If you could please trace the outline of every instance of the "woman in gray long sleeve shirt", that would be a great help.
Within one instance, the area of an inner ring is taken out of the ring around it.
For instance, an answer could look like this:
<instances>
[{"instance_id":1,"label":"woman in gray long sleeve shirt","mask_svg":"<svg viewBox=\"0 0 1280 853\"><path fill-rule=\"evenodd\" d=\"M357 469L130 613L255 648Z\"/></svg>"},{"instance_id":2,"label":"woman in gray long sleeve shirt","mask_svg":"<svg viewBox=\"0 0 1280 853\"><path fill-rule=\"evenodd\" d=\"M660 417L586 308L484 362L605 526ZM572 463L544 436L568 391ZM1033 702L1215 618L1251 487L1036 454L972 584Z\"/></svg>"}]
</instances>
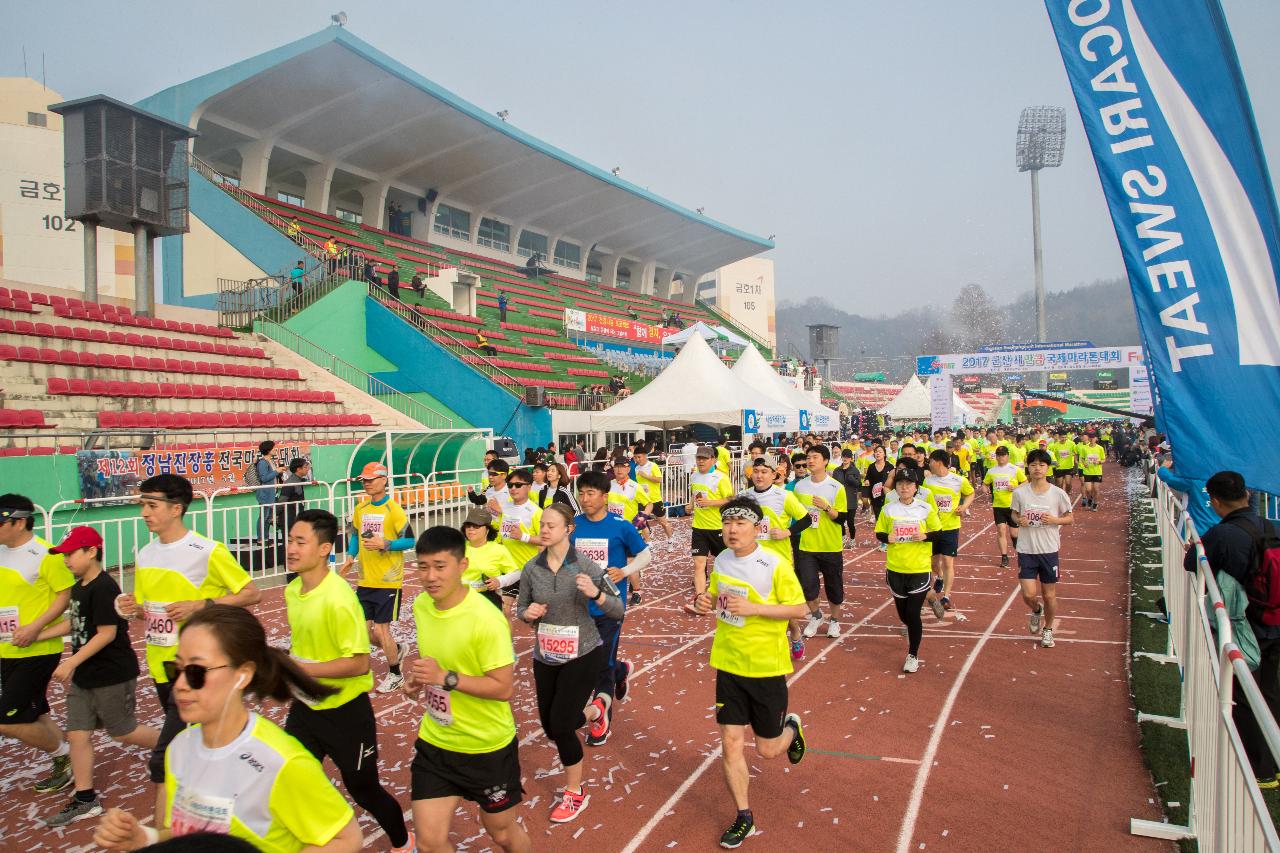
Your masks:
<instances>
[{"instance_id":1,"label":"woman in gray long sleeve shirt","mask_svg":"<svg viewBox=\"0 0 1280 853\"><path fill-rule=\"evenodd\" d=\"M598 707L587 705L606 655L587 603L593 600L606 615L616 619L623 617L623 602L609 589L600 566L578 554L568 539L573 526L572 509L555 502L544 509L541 524L544 550L525 565L521 578L516 615L537 631L533 666L541 726L555 744L566 775L562 799L550 815L553 822L564 823L575 819L587 805L589 798L582 786L583 747L576 731L601 712Z\"/></svg>"}]
</instances>

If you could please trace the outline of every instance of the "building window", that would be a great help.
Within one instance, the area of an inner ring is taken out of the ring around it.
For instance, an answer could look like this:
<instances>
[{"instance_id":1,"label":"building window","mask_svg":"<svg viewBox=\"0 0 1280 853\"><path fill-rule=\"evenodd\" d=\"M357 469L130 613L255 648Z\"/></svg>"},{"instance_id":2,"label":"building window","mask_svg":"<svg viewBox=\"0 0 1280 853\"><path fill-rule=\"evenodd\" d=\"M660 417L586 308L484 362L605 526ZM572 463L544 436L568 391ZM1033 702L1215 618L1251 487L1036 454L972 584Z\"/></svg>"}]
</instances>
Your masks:
<instances>
[{"instance_id":1,"label":"building window","mask_svg":"<svg viewBox=\"0 0 1280 853\"><path fill-rule=\"evenodd\" d=\"M553 263L559 266L577 269L581 266L581 246L562 240L556 242Z\"/></svg>"},{"instance_id":2,"label":"building window","mask_svg":"<svg viewBox=\"0 0 1280 853\"><path fill-rule=\"evenodd\" d=\"M529 257L535 253L545 258L548 251L548 236L527 230L523 230L520 235L517 253L522 257Z\"/></svg>"},{"instance_id":3,"label":"building window","mask_svg":"<svg viewBox=\"0 0 1280 853\"><path fill-rule=\"evenodd\" d=\"M470 214L466 211L442 203L437 205L434 226L434 231L441 234L465 241L470 241Z\"/></svg>"},{"instance_id":4,"label":"building window","mask_svg":"<svg viewBox=\"0 0 1280 853\"><path fill-rule=\"evenodd\" d=\"M481 219L477 237L477 244L504 252L510 252L510 225L486 217Z\"/></svg>"},{"instance_id":5,"label":"building window","mask_svg":"<svg viewBox=\"0 0 1280 853\"><path fill-rule=\"evenodd\" d=\"M29 126L42 127L47 127L47 115L42 112L27 112L27 123Z\"/></svg>"},{"instance_id":6,"label":"building window","mask_svg":"<svg viewBox=\"0 0 1280 853\"><path fill-rule=\"evenodd\" d=\"M303 206L304 203L304 199L296 195L283 191L277 191L276 196L277 200L297 206Z\"/></svg>"},{"instance_id":7,"label":"building window","mask_svg":"<svg viewBox=\"0 0 1280 853\"><path fill-rule=\"evenodd\" d=\"M358 225L362 223L362 214L341 208L335 208L335 214L337 218L343 221Z\"/></svg>"}]
</instances>

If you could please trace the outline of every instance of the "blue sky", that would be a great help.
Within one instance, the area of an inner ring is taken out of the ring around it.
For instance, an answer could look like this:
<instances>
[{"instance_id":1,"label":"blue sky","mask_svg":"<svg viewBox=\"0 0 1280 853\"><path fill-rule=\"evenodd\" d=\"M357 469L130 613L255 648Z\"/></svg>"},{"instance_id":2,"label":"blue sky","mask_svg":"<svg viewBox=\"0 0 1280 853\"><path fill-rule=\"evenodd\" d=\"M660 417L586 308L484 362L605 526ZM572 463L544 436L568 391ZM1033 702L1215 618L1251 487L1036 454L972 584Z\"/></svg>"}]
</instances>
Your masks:
<instances>
[{"instance_id":1,"label":"blue sky","mask_svg":"<svg viewBox=\"0 0 1280 853\"><path fill-rule=\"evenodd\" d=\"M316 31L343 8L356 35L483 108L509 111L511 123L604 168L621 165L624 178L733 226L764 236L775 234L779 300L824 296L850 311L894 314L901 301L945 304L968 282L978 282L1002 300L1032 288L1028 177L1014 169L1014 136L1021 107L1043 104L1067 107L1069 133L1064 165L1041 176L1046 280L1051 291L1123 274L1121 259L1047 17L1039 0L766 3L746 0L500 3L351 2L279 3L224 0L216 5L117 1L104 8L74 3L8 4L0 40L0 75L21 75L24 45L30 74L38 78L44 53L48 85L71 98L100 92L130 101ZM1271 0L1223 0L1273 170L1280 167L1280 4Z\"/></svg>"}]
</instances>

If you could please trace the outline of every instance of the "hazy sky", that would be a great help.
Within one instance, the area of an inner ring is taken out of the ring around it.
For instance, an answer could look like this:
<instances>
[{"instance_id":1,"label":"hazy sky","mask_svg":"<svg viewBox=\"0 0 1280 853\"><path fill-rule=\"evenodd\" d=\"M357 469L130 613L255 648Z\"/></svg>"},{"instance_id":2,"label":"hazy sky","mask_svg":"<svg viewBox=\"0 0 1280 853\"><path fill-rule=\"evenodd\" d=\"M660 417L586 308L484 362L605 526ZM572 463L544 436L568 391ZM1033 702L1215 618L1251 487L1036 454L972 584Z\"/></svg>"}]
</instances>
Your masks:
<instances>
[{"instance_id":1,"label":"hazy sky","mask_svg":"<svg viewBox=\"0 0 1280 853\"><path fill-rule=\"evenodd\" d=\"M761 236L774 235L779 300L822 295L858 313L892 312L898 300L948 302L963 283L978 282L1003 299L1032 287L1028 177L1014 169L1014 137L1021 107L1042 104L1067 106L1069 134L1064 165L1041 175L1046 278L1050 290L1123 274L1120 255L1052 32L1041 0L855 0L803 3L647 0L639 3L561 2L333 2L329 5L233 0L210 4L116 1L108 4L7 2L0 38L0 75L21 75L24 45L30 74L38 79L44 52L48 85L70 98L102 92L128 102L314 32L328 24L328 13L345 9L352 33L484 109L509 110L511 123L606 169L620 164L623 177L674 201ZM1273 171L1280 165L1280 1L1223 0Z\"/></svg>"}]
</instances>

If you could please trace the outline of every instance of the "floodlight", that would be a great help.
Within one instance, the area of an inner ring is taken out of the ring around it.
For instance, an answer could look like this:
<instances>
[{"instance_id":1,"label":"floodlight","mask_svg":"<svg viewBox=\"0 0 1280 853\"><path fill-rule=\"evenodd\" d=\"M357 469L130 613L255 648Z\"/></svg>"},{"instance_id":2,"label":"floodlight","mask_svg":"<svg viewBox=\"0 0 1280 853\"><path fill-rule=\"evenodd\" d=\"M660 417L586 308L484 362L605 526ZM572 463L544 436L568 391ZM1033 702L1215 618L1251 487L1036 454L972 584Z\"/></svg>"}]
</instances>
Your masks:
<instances>
[{"instance_id":1,"label":"floodlight","mask_svg":"<svg viewBox=\"0 0 1280 853\"><path fill-rule=\"evenodd\" d=\"M1018 171L1029 171L1060 166L1062 162L1065 139L1065 109L1058 107L1041 106L1024 108L1020 116L1016 142L1016 158Z\"/></svg>"}]
</instances>

